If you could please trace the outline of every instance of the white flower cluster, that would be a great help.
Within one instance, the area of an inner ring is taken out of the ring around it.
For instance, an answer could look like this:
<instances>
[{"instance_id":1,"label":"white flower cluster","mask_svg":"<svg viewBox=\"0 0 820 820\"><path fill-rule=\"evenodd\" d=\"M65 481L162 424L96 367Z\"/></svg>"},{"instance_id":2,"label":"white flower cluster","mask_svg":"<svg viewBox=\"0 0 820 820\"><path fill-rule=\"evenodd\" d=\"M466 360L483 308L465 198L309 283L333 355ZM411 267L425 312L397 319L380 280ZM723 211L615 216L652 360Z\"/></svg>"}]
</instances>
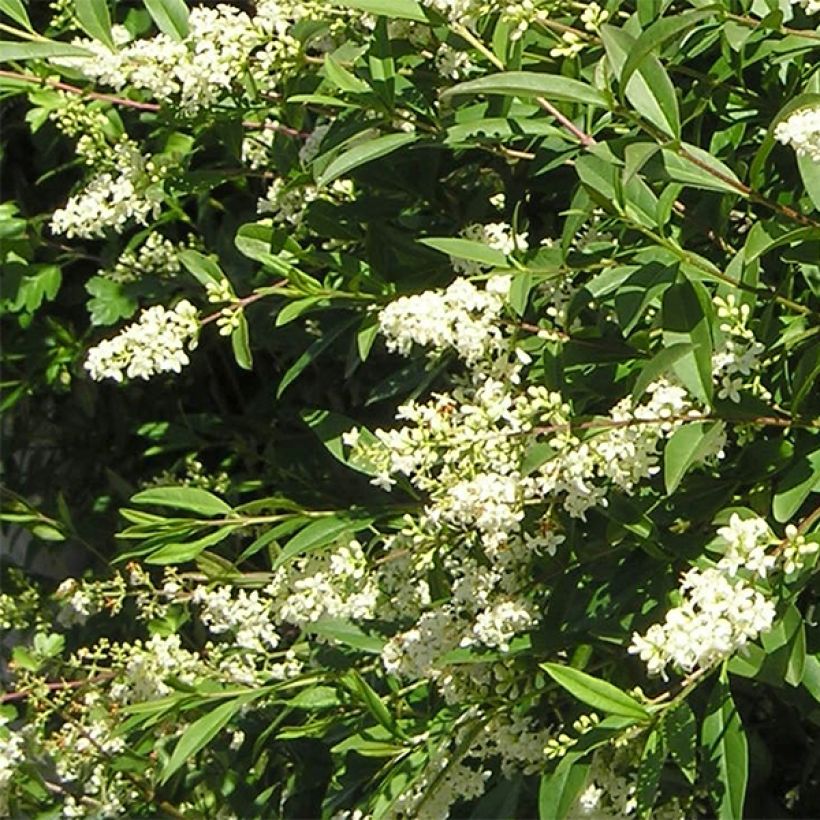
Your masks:
<instances>
[{"instance_id":1,"label":"white flower cluster","mask_svg":"<svg viewBox=\"0 0 820 820\"><path fill-rule=\"evenodd\" d=\"M776 126L774 134L777 140L784 144L790 144L798 155L810 157L814 162L820 162L820 106L808 106L796 110ZM816 0L808 0L817 4L816 10L820 10L820 2Z\"/></svg>"},{"instance_id":2,"label":"white flower cluster","mask_svg":"<svg viewBox=\"0 0 820 820\"><path fill-rule=\"evenodd\" d=\"M260 129L247 134L243 139L241 153L243 162L252 170L266 170L271 164L271 151L276 135L275 127L278 123L274 120L266 120Z\"/></svg>"},{"instance_id":3,"label":"white flower cluster","mask_svg":"<svg viewBox=\"0 0 820 820\"><path fill-rule=\"evenodd\" d=\"M653 624L643 636L635 634L628 652L638 655L646 664L650 675L664 674L667 665L672 664L676 669L691 673L695 668L708 668L728 657L771 626L775 616L774 604L742 579L731 579L719 568L704 569L691 569L683 577L680 587L683 602L668 612L663 624Z\"/></svg>"},{"instance_id":4,"label":"white flower cluster","mask_svg":"<svg viewBox=\"0 0 820 820\"><path fill-rule=\"evenodd\" d=\"M265 589L265 593L272 599L278 620L301 626L326 618L350 620L354 622L373 618L379 593L374 576L368 574L367 560L359 541L352 540L338 545L334 550L315 553L295 560L277 570L271 583Z\"/></svg>"},{"instance_id":5,"label":"white flower cluster","mask_svg":"<svg viewBox=\"0 0 820 820\"><path fill-rule=\"evenodd\" d=\"M152 232L137 249L127 250L121 254L112 268L101 271L99 274L117 283L127 283L150 277L171 277L179 273L181 269L179 253L185 247L181 244L175 244L157 232Z\"/></svg>"},{"instance_id":6,"label":"white flower cluster","mask_svg":"<svg viewBox=\"0 0 820 820\"><path fill-rule=\"evenodd\" d=\"M735 512L730 518L728 525L718 529L717 533L726 543L727 547L723 558L716 565L730 577L735 577L740 569L745 569L764 578L775 567L777 560L776 556L766 550L775 540L768 525L763 519L756 516L743 519Z\"/></svg>"},{"instance_id":7,"label":"white flower cluster","mask_svg":"<svg viewBox=\"0 0 820 820\"><path fill-rule=\"evenodd\" d=\"M192 594L191 601L201 607L199 615L201 621L214 635L230 633L233 643L242 649L259 652L275 648L279 645L280 637L272 620L272 612L271 601L254 589L249 592L243 589L236 591L227 586L221 586L211 590L199 586Z\"/></svg>"},{"instance_id":8,"label":"white flower cluster","mask_svg":"<svg viewBox=\"0 0 820 820\"><path fill-rule=\"evenodd\" d=\"M732 293L724 299L718 297L714 300L717 307L717 315L721 320L720 329L725 337L713 353L712 362L713 377L719 382L718 398L727 398L736 403L740 401L740 389L746 386L746 382L758 372L761 366L760 357L765 348L756 339L748 324L750 309L748 304L739 304ZM760 385L759 377L748 384L754 393L764 398L768 396L768 391Z\"/></svg>"},{"instance_id":9,"label":"white flower cluster","mask_svg":"<svg viewBox=\"0 0 820 820\"><path fill-rule=\"evenodd\" d=\"M56 591L55 596L61 603L61 608L57 616L58 623L65 627L70 627L76 625L84 625L88 619L100 609L99 602L89 587L79 583L74 579L70 578L62 582Z\"/></svg>"},{"instance_id":10,"label":"white flower cluster","mask_svg":"<svg viewBox=\"0 0 820 820\"><path fill-rule=\"evenodd\" d=\"M257 202L257 211L261 214L270 213L274 223L297 228L301 226L307 206L318 199L345 201L352 199L353 189L351 180L336 180L325 190L320 190L316 185L309 183L298 185L290 185L280 178L276 178L269 186L265 196Z\"/></svg>"},{"instance_id":11,"label":"white flower cluster","mask_svg":"<svg viewBox=\"0 0 820 820\"><path fill-rule=\"evenodd\" d=\"M402 297L392 302L379 313L379 321L388 349L408 356L414 345L426 346L435 354L450 349L469 365L475 365L489 354L501 349L502 337L498 324L498 318L504 307L503 295L509 288L509 277L495 277L485 290L480 290L466 279L457 279L443 291L427 291L416 296Z\"/></svg>"},{"instance_id":12,"label":"white flower cluster","mask_svg":"<svg viewBox=\"0 0 820 820\"><path fill-rule=\"evenodd\" d=\"M0 816L6 816L8 812L8 790L9 784L18 767L25 759L24 749L25 745L24 737L19 733L7 728L8 718L0 715Z\"/></svg>"},{"instance_id":13,"label":"white flower cluster","mask_svg":"<svg viewBox=\"0 0 820 820\"><path fill-rule=\"evenodd\" d=\"M794 5L800 5L805 11L809 15L820 13L820 0L789 0Z\"/></svg>"},{"instance_id":14,"label":"white flower cluster","mask_svg":"<svg viewBox=\"0 0 820 820\"><path fill-rule=\"evenodd\" d=\"M637 817L638 773L640 757L639 743L632 742L625 745L609 744L594 751L584 788L576 799L567 816L570 820L598 820ZM662 797L651 811L652 820L682 820L691 815L682 801L677 797L666 798Z\"/></svg>"},{"instance_id":15,"label":"white flower cluster","mask_svg":"<svg viewBox=\"0 0 820 820\"><path fill-rule=\"evenodd\" d=\"M115 27L114 34L119 47L112 50L97 40L79 39L74 43L92 52L93 57L61 59L60 63L78 69L89 78L119 90L128 87L147 91L153 98L162 101L174 101L185 114L193 115L203 108L211 106L232 89L242 72L247 69L253 52L271 41L277 32L271 29L280 21L270 18L271 1L261 0L266 16L260 16L257 23L242 11L223 3L213 8L198 6L192 9L188 18L188 35L182 40L177 40L163 33L130 42L130 35L121 27ZM297 48L296 42L283 31L281 35L291 49Z\"/></svg>"},{"instance_id":16,"label":"white flower cluster","mask_svg":"<svg viewBox=\"0 0 820 820\"><path fill-rule=\"evenodd\" d=\"M51 230L57 234L88 239L102 237L109 228L120 234L131 219L146 225L149 218L158 218L163 199L162 184L167 169L165 164L143 155L136 144L125 138L112 148L112 155L105 169L93 175L80 192L70 198L64 208L58 209L52 215Z\"/></svg>"},{"instance_id":17,"label":"white flower cluster","mask_svg":"<svg viewBox=\"0 0 820 820\"><path fill-rule=\"evenodd\" d=\"M173 677L185 683L192 684L201 668L198 655L183 648L178 633L167 636L154 635L147 641L137 641L133 644L123 644L115 647L115 654L122 660L122 672L110 689L111 698L121 703L132 703L158 699L168 694L173 690L166 682L169 677Z\"/></svg>"},{"instance_id":18,"label":"white flower cluster","mask_svg":"<svg viewBox=\"0 0 820 820\"><path fill-rule=\"evenodd\" d=\"M137 322L128 326L117 336L104 340L90 350L85 366L94 381L109 378L121 383L124 377L149 379L154 374L171 371L177 373L190 362L186 352L195 348L199 326L196 308L186 300L182 300L171 310L158 305L143 311Z\"/></svg>"}]
</instances>

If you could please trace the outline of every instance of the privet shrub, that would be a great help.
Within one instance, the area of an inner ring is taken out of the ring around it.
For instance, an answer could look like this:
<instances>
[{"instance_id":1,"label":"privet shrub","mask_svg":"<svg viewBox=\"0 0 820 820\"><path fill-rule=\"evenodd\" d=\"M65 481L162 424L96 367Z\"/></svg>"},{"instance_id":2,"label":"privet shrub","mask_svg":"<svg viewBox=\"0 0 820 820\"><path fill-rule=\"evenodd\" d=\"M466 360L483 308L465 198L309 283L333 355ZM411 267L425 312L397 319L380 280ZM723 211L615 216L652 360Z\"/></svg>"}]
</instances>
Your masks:
<instances>
[{"instance_id":1,"label":"privet shrub","mask_svg":"<svg viewBox=\"0 0 820 820\"><path fill-rule=\"evenodd\" d=\"M3 809L14 816L426 818L819 816L820 660L815 569L820 531L817 373L820 278L820 4L815 0L541 0L318 0L246 2L0 0L3 113L4 521L8 529L0 609L6 630L0 766Z\"/></svg>"}]
</instances>

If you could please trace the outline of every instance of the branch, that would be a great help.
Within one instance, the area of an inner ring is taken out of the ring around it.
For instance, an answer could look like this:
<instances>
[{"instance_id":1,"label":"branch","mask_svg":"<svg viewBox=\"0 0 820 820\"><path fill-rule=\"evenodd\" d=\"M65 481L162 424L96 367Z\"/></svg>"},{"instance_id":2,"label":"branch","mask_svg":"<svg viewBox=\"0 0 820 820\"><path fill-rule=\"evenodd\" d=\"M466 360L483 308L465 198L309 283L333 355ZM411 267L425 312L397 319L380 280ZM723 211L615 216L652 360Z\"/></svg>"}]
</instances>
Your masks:
<instances>
[{"instance_id":1,"label":"branch","mask_svg":"<svg viewBox=\"0 0 820 820\"><path fill-rule=\"evenodd\" d=\"M50 78L43 78L33 75L0 70L0 77L18 80L48 87L87 98L106 102L114 105L143 111L158 112L162 108L161 104L150 102L142 102L123 97L86 89ZM243 126L249 129L260 129L276 131L285 135L302 139L306 139L310 134L283 125L272 123L259 123L252 121L243 121Z\"/></svg>"}]
</instances>

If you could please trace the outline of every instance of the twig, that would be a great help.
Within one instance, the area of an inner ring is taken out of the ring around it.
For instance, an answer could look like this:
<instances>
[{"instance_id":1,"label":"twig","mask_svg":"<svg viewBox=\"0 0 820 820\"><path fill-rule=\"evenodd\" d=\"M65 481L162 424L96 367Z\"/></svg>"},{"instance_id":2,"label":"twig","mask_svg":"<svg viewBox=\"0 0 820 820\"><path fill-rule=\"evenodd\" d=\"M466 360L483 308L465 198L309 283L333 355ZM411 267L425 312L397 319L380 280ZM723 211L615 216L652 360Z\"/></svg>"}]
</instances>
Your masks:
<instances>
[{"instance_id":1,"label":"twig","mask_svg":"<svg viewBox=\"0 0 820 820\"><path fill-rule=\"evenodd\" d=\"M156 112L160 111L162 106L153 102L143 102L127 98L86 89L57 80L4 70L0 70L0 77L8 78L50 87L54 89L119 106L143 111ZM243 121L243 126L250 129L272 130L295 138L306 139L310 134L276 123L247 121Z\"/></svg>"},{"instance_id":2,"label":"twig","mask_svg":"<svg viewBox=\"0 0 820 820\"><path fill-rule=\"evenodd\" d=\"M114 671L98 675L94 677L80 680L62 681L45 684L45 688L50 692L80 688L86 685L90 685L111 680L115 675ZM25 699L37 693L33 690L20 690L0 695L0 704Z\"/></svg>"}]
</instances>

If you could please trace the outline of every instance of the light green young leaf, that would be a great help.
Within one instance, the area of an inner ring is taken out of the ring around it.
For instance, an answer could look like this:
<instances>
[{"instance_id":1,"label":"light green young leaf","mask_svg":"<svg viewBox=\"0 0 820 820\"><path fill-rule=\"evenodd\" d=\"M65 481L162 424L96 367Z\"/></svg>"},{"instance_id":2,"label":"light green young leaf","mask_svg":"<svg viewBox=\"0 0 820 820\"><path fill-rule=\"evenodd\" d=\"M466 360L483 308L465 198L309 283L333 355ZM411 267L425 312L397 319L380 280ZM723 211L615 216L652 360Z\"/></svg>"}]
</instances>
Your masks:
<instances>
[{"instance_id":1,"label":"light green young leaf","mask_svg":"<svg viewBox=\"0 0 820 820\"><path fill-rule=\"evenodd\" d=\"M188 10L184 0L143 0L146 8L161 32L178 41L182 40L189 34L188 17Z\"/></svg>"},{"instance_id":2,"label":"light green young leaf","mask_svg":"<svg viewBox=\"0 0 820 820\"><path fill-rule=\"evenodd\" d=\"M317 180L317 186L322 187L338 178L363 165L413 143L421 139L417 134L409 133L395 133L381 136L363 143L358 144L336 157L327 167Z\"/></svg>"},{"instance_id":3,"label":"light green young leaf","mask_svg":"<svg viewBox=\"0 0 820 820\"><path fill-rule=\"evenodd\" d=\"M418 241L422 244L455 258L478 262L483 265L494 267L508 267L507 258L502 252L477 241L458 238L426 238Z\"/></svg>"},{"instance_id":4,"label":"light green young leaf","mask_svg":"<svg viewBox=\"0 0 820 820\"><path fill-rule=\"evenodd\" d=\"M613 685L574 668L552 663L544 663L539 665L561 686L579 700L594 708L607 713L633 719L637 721L646 721L651 717L646 709L634 698Z\"/></svg>"},{"instance_id":5,"label":"light green young leaf","mask_svg":"<svg viewBox=\"0 0 820 820\"><path fill-rule=\"evenodd\" d=\"M179 252L179 258L183 265L197 280L201 285L206 286L210 284L223 282L226 278L224 273L216 260L211 256L207 256L195 250L187 249Z\"/></svg>"},{"instance_id":6,"label":"light green young leaf","mask_svg":"<svg viewBox=\"0 0 820 820\"><path fill-rule=\"evenodd\" d=\"M56 57L89 57L94 56L86 49L66 43L51 41L41 42L0 41L0 63L22 60L35 59L44 59Z\"/></svg>"},{"instance_id":7,"label":"light green young leaf","mask_svg":"<svg viewBox=\"0 0 820 820\"><path fill-rule=\"evenodd\" d=\"M646 54L642 59L630 77L623 92L638 113L660 129L675 138L680 138L680 114L674 86L660 61L650 54ZM621 73L629 55L635 47L635 38L624 30L606 24L600 27L600 33L612 71L618 77Z\"/></svg>"},{"instance_id":8,"label":"light green young leaf","mask_svg":"<svg viewBox=\"0 0 820 820\"><path fill-rule=\"evenodd\" d=\"M33 31L33 29L25 7L20 0L0 0L0 11L6 14L16 22L29 31Z\"/></svg>"},{"instance_id":9,"label":"light green young leaf","mask_svg":"<svg viewBox=\"0 0 820 820\"><path fill-rule=\"evenodd\" d=\"M252 370L253 366L253 359L250 345L248 324L243 312L239 314L237 327L231 332L231 341L234 357L239 367L246 370Z\"/></svg>"},{"instance_id":10,"label":"light green young leaf","mask_svg":"<svg viewBox=\"0 0 820 820\"><path fill-rule=\"evenodd\" d=\"M707 712L702 725L701 745L706 756L716 766L718 775L711 785L711 794L718 820L737 820L744 816L744 806L748 774L748 745L739 714L733 700L726 676L724 672L715 686L707 706Z\"/></svg>"},{"instance_id":11,"label":"light green young leaf","mask_svg":"<svg viewBox=\"0 0 820 820\"><path fill-rule=\"evenodd\" d=\"M203 489L192 487L173 486L169 487L156 487L144 490L133 496L131 500L135 504L163 506L196 513L210 517L230 515L233 509L218 497Z\"/></svg>"},{"instance_id":12,"label":"light green young leaf","mask_svg":"<svg viewBox=\"0 0 820 820\"><path fill-rule=\"evenodd\" d=\"M147 555L144 563L155 565L166 565L186 563L195 559L207 548L223 541L240 526L235 524L220 527L216 530L198 539L190 541L168 543Z\"/></svg>"},{"instance_id":13,"label":"light green young leaf","mask_svg":"<svg viewBox=\"0 0 820 820\"><path fill-rule=\"evenodd\" d=\"M332 54L325 55L325 72L328 79L334 85L341 90L351 93L365 93L371 90L369 85L364 81L357 77L334 59Z\"/></svg>"},{"instance_id":14,"label":"light green young leaf","mask_svg":"<svg viewBox=\"0 0 820 820\"><path fill-rule=\"evenodd\" d=\"M352 534L359 530L364 529L372 523L373 518L354 518L348 515L335 515L321 518L311 523L290 540L281 551L271 569L275 570L295 557L311 552L326 546L347 533Z\"/></svg>"},{"instance_id":15,"label":"light green young leaf","mask_svg":"<svg viewBox=\"0 0 820 820\"><path fill-rule=\"evenodd\" d=\"M91 37L103 43L111 49L116 49L111 32L111 19L106 0L75 0L75 9L77 20L85 32Z\"/></svg>"},{"instance_id":16,"label":"light green young leaf","mask_svg":"<svg viewBox=\"0 0 820 820\"><path fill-rule=\"evenodd\" d=\"M328 638L336 642L370 654L381 654L386 641L379 637L365 633L358 625L339 619L320 619L304 626L306 632Z\"/></svg>"},{"instance_id":17,"label":"light green young leaf","mask_svg":"<svg viewBox=\"0 0 820 820\"><path fill-rule=\"evenodd\" d=\"M428 18L425 14L422 6L414 0L331 0L331 4L344 8L350 8L366 12L371 14L384 16L390 19L405 19L420 22L427 22Z\"/></svg>"},{"instance_id":18,"label":"light green young leaf","mask_svg":"<svg viewBox=\"0 0 820 820\"><path fill-rule=\"evenodd\" d=\"M619 78L620 87L626 87L636 70L638 70L644 58L668 40L674 37L679 37L702 20L714 16L720 12L720 6L716 4L708 7L690 10L677 15L658 19L643 31L633 44L622 67Z\"/></svg>"},{"instance_id":19,"label":"light green young leaf","mask_svg":"<svg viewBox=\"0 0 820 820\"><path fill-rule=\"evenodd\" d=\"M721 439L725 425L721 420L705 422L685 423L670 438L664 450L664 480L667 494L672 495L688 470L702 461L705 455L713 453L715 443Z\"/></svg>"},{"instance_id":20,"label":"light green young leaf","mask_svg":"<svg viewBox=\"0 0 820 820\"><path fill-rule=\"evenodd\" d=\"M558 75L521 71L499 73L457 84L441 94L443 99L458 95L495 94L528 98L542 96L550 100L582 103L606 108L608 104L603 94L587 83Z\"/></svg>"}]
</instances>

